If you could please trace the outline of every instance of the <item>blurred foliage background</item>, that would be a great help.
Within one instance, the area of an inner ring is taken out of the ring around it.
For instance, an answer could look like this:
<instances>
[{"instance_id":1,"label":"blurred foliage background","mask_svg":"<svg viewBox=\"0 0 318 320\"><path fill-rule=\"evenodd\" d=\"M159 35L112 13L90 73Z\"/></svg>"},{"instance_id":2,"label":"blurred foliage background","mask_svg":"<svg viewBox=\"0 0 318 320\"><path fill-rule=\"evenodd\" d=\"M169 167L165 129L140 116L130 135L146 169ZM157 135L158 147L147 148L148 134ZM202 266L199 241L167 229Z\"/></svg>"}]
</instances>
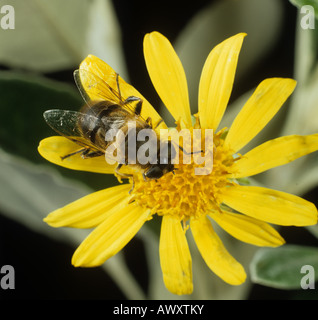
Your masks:
<instances>
[{"instance_id":1,"label":"blurred foliage background","mask_svg":"<svg viewBox=\"0 0 318 320\"><path fill-rule=\"evenodd\" d=\"M86 194L118 183L115 177L82 172L76 172L52 165L38 155L37 146L40 140L55 133L47 126L42 117L43 111L54 108L77 110L84 104L73 82L73 72L88 54L93 54L104 60L140 91L161 113L167 122L171 121L151 83L144 64L142 42L145 34L155 30L161 32L173 43L186 71L193 114L197 111L197 93L199 77L206 57L214 46L228 37L239 32L247 33L239 60L237 73L229 108L223 124L228 126L253 90L266 77L290 77L298 80L298 86L293 96L270 124L247 148L277 136L288 134L308 134L318 132L318 100L317 31L300 28L300 8L309 1L267 0L200 0L191 2L179 1L67 0L0 0L0 6L11 5L15 11L15 29L0 30L0 266L8 264L15 268L16 286L14 290L0 290L0 299L248 299L318 299L318 290L300 290L300 265L313 264L318 277L318 226L309 228L281 227L280 232L289 244L277 249L260 249L234 240L220 230L221 236L230 252L244 265L249 274L249 280L241 287L231 287L213 275L205 265L189 238L193 258L194 292L190 297L175 297L164 288L159 262L158 247L158 234L160 219L156 218L146 225L121 253L112 258L99 268L89 269L74 268L70 263L73 252L90 230L54 229L41 221L49 212ZM300 195L318 205L318 172L317 153L254 178L256 183ZM1 12L0 19L6 15Z\"/></svg>"}]
</instances>

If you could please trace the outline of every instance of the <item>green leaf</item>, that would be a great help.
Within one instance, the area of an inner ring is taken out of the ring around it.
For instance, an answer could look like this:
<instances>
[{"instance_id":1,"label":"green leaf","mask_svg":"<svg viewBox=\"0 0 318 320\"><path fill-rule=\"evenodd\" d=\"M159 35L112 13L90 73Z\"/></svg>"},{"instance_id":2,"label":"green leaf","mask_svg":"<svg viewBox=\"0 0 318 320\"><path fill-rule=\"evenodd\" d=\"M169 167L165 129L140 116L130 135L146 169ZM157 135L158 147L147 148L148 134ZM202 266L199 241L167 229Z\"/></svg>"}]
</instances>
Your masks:
<instances>
[{"instance_id":1,"label":"green leaf","mask_svg":"<svg viewBox=\"0 0 318 320\"><path fill-rule=\"evenodd\" d=\"M1 99L0 108L0 144L3 149L34 161L38 161L42 160L37 151L37 147L40 140L48 136L56 134L45 122L43 118L43 111L50 109L65 109L78 110L84 103L80 95L75 88L68 85L61 84L57 82L48 80L42 77L16 74L8 72L2 72L0 75L0 95Z\"/></svg>"},{"instance_id":2,"label":"green leaf","mask_svg":"<svg viewBox=\"0 0 318 320\"><path fill-rule=\"evenodd\" d=\"M88 234L90 230L66 228L52 228L43 222L43 218L52 211L84 196L92 191L82 184L64 178L55 171L47 167L33 164L30 162L7 153L0 149L0 211L11 219L15 220L32 230L62 241L69 243L75 247L79 245ZM101 266L113 279L128 299L145 299L145 295L143 291L125 263L121 252ZM65 263L71 267L71 261L66 261ZM41 263L41 257L39 254L39 263Z\"/></svg>"},{"instance_id":3,"label":"green leaf","mask_svg":"<svg viewBox=\"0 0 318 320\"><path fill-rule=\"evenodd\" d=\"M292 4L299 8L303 7L301 6L309 5L313 7L314 8L316 19L318 16L318 0L289 0Z\"/></svg>"},{"instance_id":4,"label":"green leaf","mask_svg":"<svg viewBox=\"0 0 318 320\"><path fill-rule=\"evenodd\" d=\"M51 164L40 156L37 150L38 145L41 140L49 136L58 135L46 123L43 117L43 112L50 109L60 109L73 110L77 111L84 103L77 89L73 86L46 79L42 77L2 72L0 75L0 95L1 99L0 106L0 147L9 152L37 163L44 163L58 169L63 175L83 181L95 189L101 189L119 182L113 175L104 175L70 170Z\"/></svg>"},{"instance_id":5,"label":"green leaf","mask_svg":"<svg viewBox=\"0 0 318 320\"><path fill-rule=\"evenodd\" d=\"M16 0L6 0L4 4L12 5L15 12L15 30L0 30L0 41L1 45L0 56L0 63L8 66L45 72L74 68L89 54L94 54L105 60L115 68L120 67L117 71L121 73L126 70L121 67L124 63L120 38L120 29L110 0L70 0L66 1L60 0L30 0L26 1Z\"/></svg>"},{"instance_id":6,"label":"green leaf","mask_svg":"<svg viewBox=\"0 0 318 320\"><path fill-rule=\"evenodd\" d=\"M306 265L312 266L316 272L315 275L315 280L318 280L318 248L293 245L286 245L279 248L263 248L257 251L251 262L250 267L252 282L275 288L284 289L297 289L301 288L301 279L306 275L301 272L301 268Z\"/></svg>"},{"instance_id":7,"label":"green leaf","mask_svg":"<svg viewBox=\"0 0 318 320\"><path fill-rule=\"evenodd\" d=\"M317 238L318 238L318 224L315 225L306 227L312 234L313 235Z\"/></svg>"},{"instance_id":8,"label":"green leaf","mask_svg":"<svg viewBox=\"0 0 318 320\"><path fill-rule=\"evenodd\" d=\"M91 2L89 16L89 22L86 34L86 46L83 51L85 56L90 53L95 55L106 62L124 78L128 79L128 73L126 69L126 66L120 33L121 27L116 17L117 17L111 0L95 0Z\"/></svg>"},{"instance_id":9,"label":"green leaf","mask_svg":"<svg viewBox=\"0 0 318 320\"><path fill-rule=\"evenodd\" d=\"M57 229L50 228L42 221L44 217L52 211L88 194L91 190L83 184L66 180L55 171L47 167L33 164L26 160L12 155L0 149L0 211L11 219L18 221L32 230L53 236L61 234Z\"/></svg>"},{"instance_id":10,"label":"green leaf","mask_svg":"<svg viewBox=\"0 0 318 320\"><path fill-rule=\"evenodd\" d=\"M89 0L79 1L74 0L66 1L58 0L54 1L44 0L31 0L27 1L11 0L5 3L12 5L15 11L15 30L0 30L0 38L1 46L0 59L1 63L9 66L32 69L32 70L51 71L57 69L64 69L78 64L82 57L81 50L85 33L88 23L87 11L89 10Z\"/></svg>"}]
</instances>

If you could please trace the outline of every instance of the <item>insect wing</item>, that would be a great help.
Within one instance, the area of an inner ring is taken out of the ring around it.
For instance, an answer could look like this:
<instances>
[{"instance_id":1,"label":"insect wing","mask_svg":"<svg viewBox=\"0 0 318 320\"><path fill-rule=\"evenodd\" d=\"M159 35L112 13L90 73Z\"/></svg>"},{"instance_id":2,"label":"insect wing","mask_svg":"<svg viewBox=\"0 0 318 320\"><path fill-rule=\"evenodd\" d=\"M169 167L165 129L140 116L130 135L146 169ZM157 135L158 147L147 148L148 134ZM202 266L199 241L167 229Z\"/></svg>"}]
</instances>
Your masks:
<instances>
[{"instance_id":1,"label":"insect wing","mask_svg":"<svg viewBox=\"0 0 318 320\"><path fill-rule=\"evenodd\" d=\"M111 101L115 104L123 105L123 99L118 91L113 88L117 88L116 75L109 75L106 80L101 79L100 77L86 70L80 69L74 71L74 78L77 86L84 100L91 106L97 102L95 101L102 101L104 100Z\"/></svg>"},{"instance_id":2,"label":"insect wing","mask_svg":"<svg viewBox=\"0 0 318 320\"><path fill-rule=\"evenodd\" d=\"M97 150L97 147L93 145L90 141L83 136L83 132L79 128L78 123L82 122L96 126L96 121L100 121L96 117L75 111L54 109L52 110L45 111L43 115L45 120L50 127L58 133L72 141L77 143L82 146L91 148Z\"/></svg>"},{"instance_id":3,"label":"insect wing","mask_svg":"<svg viewBox=\"0 0 318 320\"><path fill-rule=\"evenodd\" d=\"M79 69L74 71L74 78L77 86L83 98L89 107L93 107L98 101L110 101L120 106L131 114L131 116L135 116L136 108L130 103L134 103L134 101L140 101L140 98L133 96L127 97L123 97L120 90L119 83L118 74L113 74L105 75L103 79L93 73L83 69ZM139 119L144 124L146 123L145 119L139 114Z\"/></svg>"}]
</instances>

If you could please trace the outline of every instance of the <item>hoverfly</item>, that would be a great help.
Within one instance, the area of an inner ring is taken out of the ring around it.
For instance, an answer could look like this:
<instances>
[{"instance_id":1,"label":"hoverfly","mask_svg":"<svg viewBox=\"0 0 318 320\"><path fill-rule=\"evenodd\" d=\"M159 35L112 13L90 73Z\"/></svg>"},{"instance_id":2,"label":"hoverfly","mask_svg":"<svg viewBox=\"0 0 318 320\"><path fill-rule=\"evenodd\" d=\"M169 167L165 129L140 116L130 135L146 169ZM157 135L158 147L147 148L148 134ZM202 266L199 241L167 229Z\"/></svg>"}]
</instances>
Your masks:
<instances>
[{"instance_id":1,"label":"hoverfly","mask_svg":"<svg viewBox=\"0 0 318 320\"><path fill-rule=\"evenodd\" d=\"M115 139L118 132L124 132L124 137L115 142L122 145L125 148L124 157L118 164L115 171L118 175L124 178L129 178L134 176L131 174L126 174L119 171L123 165L134 167L142 172L144 180L158 179L168 172L174 172L174 165L171 163L176 154L176 150L170 140L160 143L158 134L153 135L152 142L157 147L156 160L143 164L139 163L135 153L144 142L136 140L131 143L128 138L131 128L127 125L131 120L136 124L134 129L136 134L131 136L136 137L142 129L156 129L163 120L161 119L153 128L151 118L144 119L141 115L142 105L143 102L141 98L132 96L126 98L122 97L119 82L119 78L118 73L114 75L117 86L117 91L113 88L105 81L89 71L83 70L75 70L74 77L77 86L81 94L87 105L82 108L79 112L67 110L49 110L44 113L44 117L49 126L51 127L58 133L78 144L81 148L75 152L62 156L62 160L77 154L81 154L82 158L90 158L105 155L106 159L109 156L106 151L109 146L115 141L106 141L106 134L111 130ZM87 85L96 89L98 101L97 102L90 99L80 79L84 77ZM167 157L160 158L160 152L164 152ZM129 150L129 145L134 145L136 150ZM129 157L133 155L135 163Z\"/></svg>"}]
</instances>

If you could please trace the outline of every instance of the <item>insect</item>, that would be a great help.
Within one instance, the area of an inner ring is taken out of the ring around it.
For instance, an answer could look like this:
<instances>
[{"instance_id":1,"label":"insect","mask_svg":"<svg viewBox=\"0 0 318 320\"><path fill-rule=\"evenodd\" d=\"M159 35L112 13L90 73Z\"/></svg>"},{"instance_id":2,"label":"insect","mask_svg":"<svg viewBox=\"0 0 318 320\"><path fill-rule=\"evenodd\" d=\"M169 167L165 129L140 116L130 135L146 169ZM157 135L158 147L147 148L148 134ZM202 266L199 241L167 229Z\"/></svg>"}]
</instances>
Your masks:
<instances>
[{"instance_id":1,"label":"insect","mask_svg":"<svg viewBox=\"0 0 318 320\"><path fill-rule=\"evenodd\" d=\"M136 157L136 151L146 142L137 140L138 133L144 129L156 129L163 120L162 119L153 127L151 118L144 119L141 115L142 106L143 102L141 98L132 96L126 98L122 97L119 82L119 78L118 74L114 74L115 79L117 86L117 91L113 88L105 81L94 74L85 70L76 70L74 73L74 78L78 88L87 105L82 108L79 112L67 110L49 110L44 113L44 117L49 126L53 128L56 132L64 136L79 145L80 149L74 152L61 157L63 160L76 154L80 154L85 159L105 155L106 158L111 156L107 151L109 146L114 143L118 146L123 147L125 151L115 170L118 175L124 178L130 178L134 175L119 172L123 165L133 167L142 172L144 180L158 179L169 172L174 173L175 166L171 163L176 154L175 148L170 140L161 143L158 134L152 135L147 142L156 146L155 160L141 164ZM84 78L89 89L93 87L97 95L98 101L94 101L90 99L80 80ZM105 139L108 132L112 132L113 139ZM133 128L128 125L130 123L136 123ZM129 130L135 130L135 134L131 135ZM130 146L134 146L134 150L130 150ZM161 152L166 156L160 157Z\"/></svg>"}]
</instances>

